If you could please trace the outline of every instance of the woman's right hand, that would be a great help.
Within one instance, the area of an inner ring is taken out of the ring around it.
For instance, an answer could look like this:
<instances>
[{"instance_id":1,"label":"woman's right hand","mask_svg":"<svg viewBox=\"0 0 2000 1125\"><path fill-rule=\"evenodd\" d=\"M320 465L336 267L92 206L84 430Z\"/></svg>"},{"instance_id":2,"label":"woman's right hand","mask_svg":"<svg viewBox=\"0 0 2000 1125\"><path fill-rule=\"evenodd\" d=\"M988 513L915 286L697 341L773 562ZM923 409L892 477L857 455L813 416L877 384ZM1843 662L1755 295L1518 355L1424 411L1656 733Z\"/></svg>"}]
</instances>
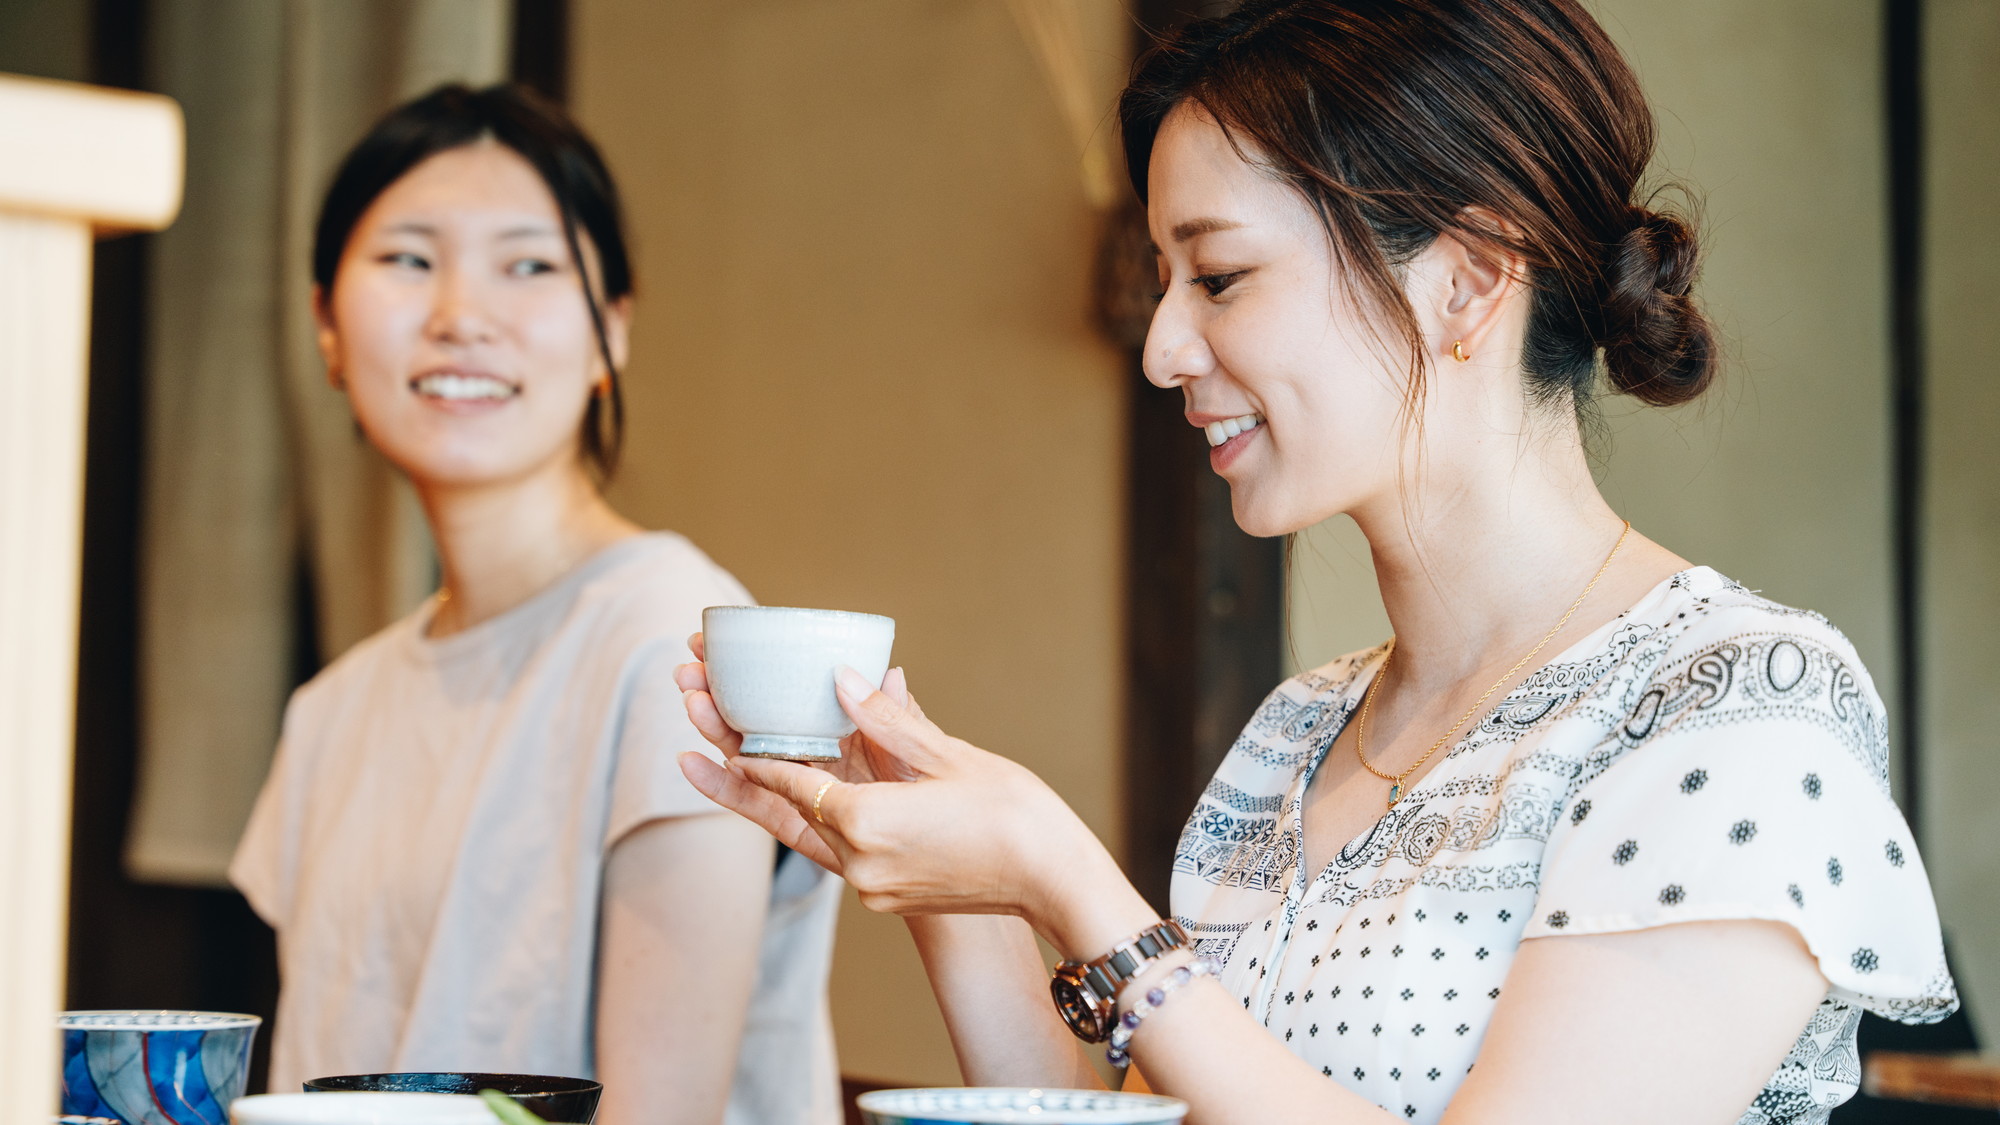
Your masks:
<instances>
[{"instance_id":1,"label":"woman's right hand","mask_svg":"<svg viewBox=\"0 0 2000 1125\"><path fill-rule=\"evenodd\" d=\"M1046 1001L1046 971L1030 925L1019 918L1000 915L905 913L968 1081L981 1085L1097 1088L1103 1083ZM875 787L870 782L920 783L925 773L858 727L842 743L842 760L821 764L823 774L789 797L752 779L752 775L801 769L791 763L739 758L742 736L722 720L709 693L705 666L698 662L678 667L675 674L695 726L729 758L727 770L701 754L685 753L680 762L691 782L722 806L734 810L853 885L871 908L894 906L875 894L877 865L837 825L870 837L846 799ZM909 721L906 725L928 727L900 668L889 671L872 703ZM830 799L829 823L814 825L794 798L808 800L826 777L847 783L820 794ZM1002 795L1027 772L1016 767L980 786L985 795ZM689 645L698 661L706 658L702 636L696 633ZM871 720L868 725L892 742L897 736ZM935 755L915 759L938 766Z\"/></svg>"},{"instance_id":2,"label":"woman's right hand","mask_svg":"<svg viewBox=\"0 0 2000 1125\"><path fill-rule=\"evenodd\" d=\"M676 667L673 677L684 693L689 714L698 730L729 759L739 754L743 736L724 722L709 692L705 662L705 639L699 631L689 638L689 646L697 661ZM841 761L824 766L843 782L914 781L918 773L858 730L841 740ZM897 667L888 671L880 690L912 715L923 716L922 710L908 691L904 669Z\"/></svg>"},{"instance_id":3,"label":"woman's right hand","mask_svg":"<svg viewBox=\"0 0 2000 1125\"><path fill-rule=\"evenodd\" d=\"M839 859L789 801L712 762L701 763L685 760L683 770L718 789L717 799L762 826L777 839L836 874L842 874ZM683 692L686 709L696 729L731 761L739 756L743 736L724 721L709 691L703 634L697 631L687 642L697 661L677 666L673 678ZM858 730L842 739L840 760L815 764L843 782L912 781L920 777L916 770ZM922 717L923 711L908 691L905 674L900 667L888 671L880 690L911 715Z\"/></svg>"}]
</instances>

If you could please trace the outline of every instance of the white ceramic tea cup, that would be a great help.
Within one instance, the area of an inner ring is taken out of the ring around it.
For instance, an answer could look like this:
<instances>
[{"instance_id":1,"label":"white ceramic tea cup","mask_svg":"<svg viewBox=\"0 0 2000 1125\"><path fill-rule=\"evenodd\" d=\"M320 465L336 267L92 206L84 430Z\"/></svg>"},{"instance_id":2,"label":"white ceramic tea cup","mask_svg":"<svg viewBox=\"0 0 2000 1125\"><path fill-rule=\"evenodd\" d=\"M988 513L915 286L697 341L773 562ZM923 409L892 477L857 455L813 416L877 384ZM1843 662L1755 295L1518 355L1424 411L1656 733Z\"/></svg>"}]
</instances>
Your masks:
<instances>
[{"instance_id":1,"label":"white ceramic tea cup","mask_svg":"<svg viewBox=\"0 0 2000 1125\"><path fill-rule=\"evenodd\" d=\"M878 615L829 610L754 606L715 606L703 610L703 629L709 690L724 721L744 735L742 754L800 761L828 761L840 758L839 740L856 729L839 705L834 684L835 670L847 664L872 684L880 685L888 670L895 629L894 619Z\"/></svg>"},{"instance_id":2,"label":"white ceramic tea cup","mask_svg":"<svg viewBox=\"0 0 2000 1125\"><path fill-rule=\"evenodd\" d=\"M498 1125L498 1119L481 1098L472 1095L408 1092L329 1092L264 1094L240 1097L230 1107L231 1125Z\"/></svg>"}]
</instances>

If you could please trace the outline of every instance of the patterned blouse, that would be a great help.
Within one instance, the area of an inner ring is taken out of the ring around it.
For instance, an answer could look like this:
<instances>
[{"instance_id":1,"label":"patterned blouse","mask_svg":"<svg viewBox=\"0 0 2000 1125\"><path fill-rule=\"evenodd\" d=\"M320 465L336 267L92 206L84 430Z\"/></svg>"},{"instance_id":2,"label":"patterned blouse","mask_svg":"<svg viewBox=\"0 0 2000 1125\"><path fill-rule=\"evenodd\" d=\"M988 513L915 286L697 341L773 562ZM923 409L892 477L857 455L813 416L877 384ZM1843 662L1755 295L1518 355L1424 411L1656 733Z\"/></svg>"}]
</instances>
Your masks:
<instances>
[{"instance_id":1,"label":"patterned blouse","mask_svg":"<svg viewBox=\"0 0 2000 1125\"><path fill-rule=\"evenodd\" d=\"M1821 616L1771 603L1703 566L1679 573L1514 689L1376 824L1346 844L1322 872L1303 871L1302 803L1307 784L1379 667L1384 648L1353 654L1279 685L1234 744L1182 834L1175 863L1172 910L1203 952L1225 963L1222 983L1296 1054L1354 1091L1412 1122L1436 1122L1473 1064L1520 941L1536 936L1621 932L1696 920L1759 919L1787 922L1801 933L1832 987L1787 1058L1742 1116L1742 1125L1823 1123L1859 1084L1855 1037L1862 1009L1911 1023L1940 1020L1958 1005L1944 962L1935 904L1911 835L1889 793L1884 707L1848 641Z\"/></svg>"}]
</instances>

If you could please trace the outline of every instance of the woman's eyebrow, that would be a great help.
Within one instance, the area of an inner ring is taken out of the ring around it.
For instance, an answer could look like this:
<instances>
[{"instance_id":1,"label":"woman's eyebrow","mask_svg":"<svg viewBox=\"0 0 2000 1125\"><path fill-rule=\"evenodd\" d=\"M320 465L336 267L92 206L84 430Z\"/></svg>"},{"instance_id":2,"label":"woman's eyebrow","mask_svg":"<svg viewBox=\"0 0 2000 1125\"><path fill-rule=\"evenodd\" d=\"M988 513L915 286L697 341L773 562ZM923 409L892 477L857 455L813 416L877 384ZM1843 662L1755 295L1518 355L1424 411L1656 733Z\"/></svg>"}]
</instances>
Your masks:
<instances>
[{"instance_id":1,"label":"woman's eyebrow","mask_svg":"<svg viewBox=\"0 0 2000 1125\"><path fill-rule=\"evenodd\" d=\"M1185 221L1175 226L1171 232L1176 243L1184 243L1200 235L1241 228L1243 224L1235 221L1217 218L1198 218Z\"/></svg>"},{"instance_id":2,"label":"woman's eyebrow","mask_svg":"<svg viewBox=\"0 0 2000 1125\"><path fill-rule=\"evenodd\" d=\"M497 238L501 240L532 237L558 237L559 233L553 225L545 224L530 224L507 228L498 233Z\"/></svg>"}]
</instances>

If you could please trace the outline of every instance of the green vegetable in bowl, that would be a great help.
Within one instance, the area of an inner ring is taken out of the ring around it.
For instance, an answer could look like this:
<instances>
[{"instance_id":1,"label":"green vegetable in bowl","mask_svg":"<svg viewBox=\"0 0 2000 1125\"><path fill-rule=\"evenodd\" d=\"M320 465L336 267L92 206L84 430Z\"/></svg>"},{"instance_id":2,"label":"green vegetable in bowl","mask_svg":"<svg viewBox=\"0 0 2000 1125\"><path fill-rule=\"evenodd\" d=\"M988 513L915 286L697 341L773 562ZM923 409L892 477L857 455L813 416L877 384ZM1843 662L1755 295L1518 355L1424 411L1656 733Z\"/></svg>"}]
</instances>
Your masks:
<instances>
[{"instance_id":1,"label":"green vegetable in bowl","mask_svg":"<svg viewBox=\"0 0 2000 1125\"><path fill-rule=\"evenodd\" d=\"M522 1105L496 1090L488 1089L480 1091L479 1095L503 1125L548 1125L540 1117Z\"/></svg>"}]
</instances>

